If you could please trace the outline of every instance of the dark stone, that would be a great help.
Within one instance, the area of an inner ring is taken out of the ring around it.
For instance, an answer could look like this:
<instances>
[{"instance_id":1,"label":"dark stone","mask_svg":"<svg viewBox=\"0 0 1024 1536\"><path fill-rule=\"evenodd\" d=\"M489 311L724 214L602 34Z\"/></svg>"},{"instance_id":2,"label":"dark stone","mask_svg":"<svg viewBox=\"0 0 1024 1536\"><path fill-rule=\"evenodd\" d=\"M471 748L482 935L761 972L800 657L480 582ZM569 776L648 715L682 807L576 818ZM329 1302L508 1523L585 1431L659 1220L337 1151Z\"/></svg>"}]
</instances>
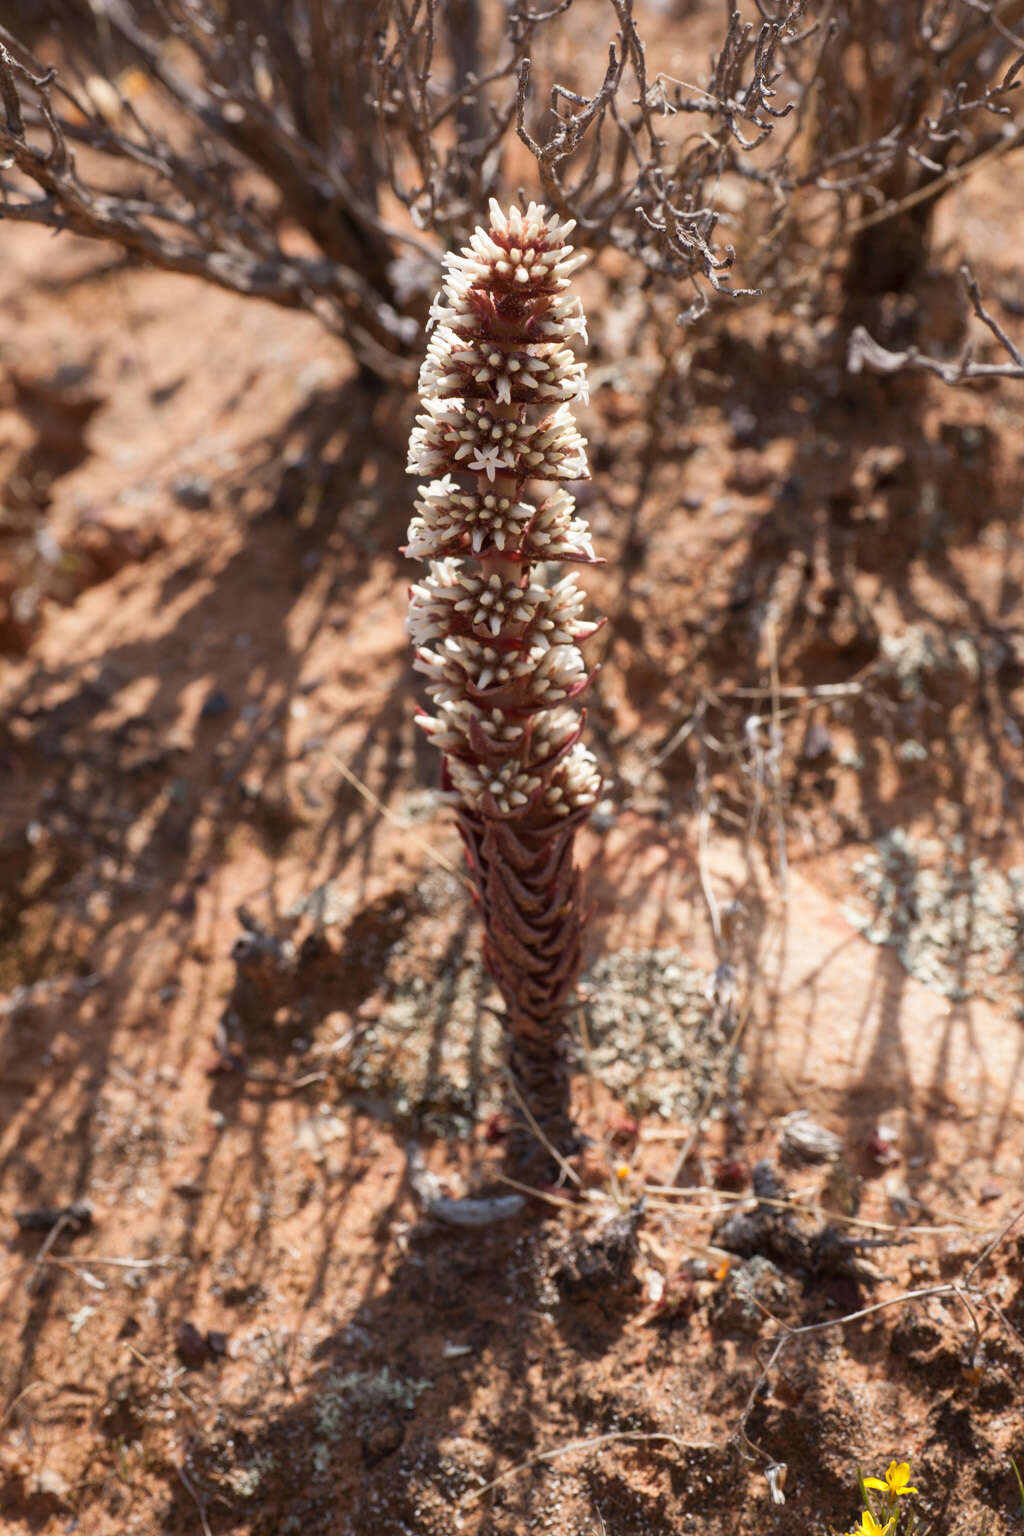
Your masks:
<instances>
[{"instance_id":1,"label":"dark stone","mask_svg":"<svg viewBox=\"0 0 1024 1536\"><path fill-rule=\"evenodd\" d=\"M209 477L199 474L184 472L175 477L171 485L171 491L176 503L188 510L204 510L211 505L212 483Z\"/></svg>"},{"instance_id":2,"label":"dark stone","mask_svg":"<svg viewBox=\"0 0 1024 1536\"><path fill-rule=\"evenodd\" d=\"M555 1270L555 1280L565 1295L574 1299L598 1296L635 1284L633 1268L638 1251L637 1232L643 1217L645 1202L641 1199L630 1211L607 1222L595 1234L583 1234L570 1241Z\"/></svg>"},{"instance_id":3,"label":"dark stone","mask_svg":"<svg viewBox=\"0 0 1024 1536\"><path fill-rule=\"evenodd\" d=\"M211 1357L211 1351L207 1340L192 1322L186 1321L178 1325L175 1336L175 1353L187 1369L200 1369Z\"/></svg>"},{"instance_id":4,"label":"dark stone","mask_svg":"<svg viewBox=\"0 0 1024 1536\"><path fill-rule=\"evenodd\" d=\"M63 1206L43 1206L15 1212L15 1219L19 1228L24 1231L36 1231L49 1232L59 1223L63 1223L67 1229L76 1232L83 1230L92 1224L92 1206L87 1202L77 1202Z\"/></svg>"},{"instance_id":5,"label":"dark stone","mask_svg":"<svg viewBox=\"0 0 1024 1536\"><path fill-rule=\"evenodd\" d=\"M224 715L230 707L228 696L221 689L213 689L207 696L201 707L200 718L205 719L213 719Z\"/></svg>"}]
</instances>

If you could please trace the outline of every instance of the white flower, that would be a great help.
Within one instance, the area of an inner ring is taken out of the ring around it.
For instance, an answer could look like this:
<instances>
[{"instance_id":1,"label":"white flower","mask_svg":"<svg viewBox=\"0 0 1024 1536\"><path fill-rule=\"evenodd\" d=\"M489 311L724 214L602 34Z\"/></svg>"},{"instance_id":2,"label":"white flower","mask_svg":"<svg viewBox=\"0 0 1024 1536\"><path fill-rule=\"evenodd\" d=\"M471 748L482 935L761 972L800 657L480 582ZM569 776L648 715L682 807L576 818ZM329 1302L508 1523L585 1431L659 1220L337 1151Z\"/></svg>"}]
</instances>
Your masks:
<instances>
[{"instance_id":1,"label":"white flower","mask_svg":"<svg viewBox=\"0 0 1024 1536\"><path fill-rule=\"evenodd\" d=\"M585 618L586 597L571 575L550 583L530 575L541 562L593 560L589 531L567 491L552 483L539 503L526 498L527 480L560 482L586 475L585 441L577 429L570 403L587 397L586 371L571 344L587 332L579 299L568 291L568 279L584 258L565 242L572 229L535 204L505 212L492 201L489 227L476 228L463 250L446 256L444 284L430 311L430 339L420 376L422 407L410 443L408 470L422 476L406 552L429 562L429 572L411 591L409 626L433 707L418 722L444 756L455 801L483 816L522 817L538 831L591 805L601 792L596 763L580 742L581 715L573 702L589 680L579 644L599 627Z\"/></svg>"},{"instance_id":2,"label":"white flower","mask_svg":"<svg viewBox=\"0 0 1024 1536\"><path fill-rule=\"evenodd\" d=\"M494 482L496 471L500 468L514 468L514 460L511 464L504 456L504 449L499 446L482 447L475 448L475 456L467 463L467 468L472 471L486 474L489 481Z\"/></svg>"}]
</instances>

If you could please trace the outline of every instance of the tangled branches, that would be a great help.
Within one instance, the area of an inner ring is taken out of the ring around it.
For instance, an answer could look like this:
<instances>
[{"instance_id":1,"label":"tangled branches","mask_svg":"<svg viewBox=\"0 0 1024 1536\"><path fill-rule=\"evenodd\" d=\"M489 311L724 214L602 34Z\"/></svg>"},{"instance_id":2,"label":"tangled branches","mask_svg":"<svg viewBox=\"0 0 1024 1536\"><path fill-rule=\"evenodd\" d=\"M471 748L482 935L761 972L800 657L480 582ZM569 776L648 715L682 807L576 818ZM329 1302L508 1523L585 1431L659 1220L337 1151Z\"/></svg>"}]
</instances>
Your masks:
<instances>
[{"instance_id":1,"label":"tangled branches","mask_svg":"<svg viewBox=\"0 0 1024 1536\"><path fill-rule=\"evenodd\" d=\"M631 0L385 0L143 0L38 0L49 30L45 61L0 27L0 217L113 241L135 259L199 276L242 293L312 311L347 341L368 372L410 382L415 341L437 278L439 252L467 238L477 208L512 191L524 176L516 139L532 154L545 200L557 215L577 220L591 250L617 249L651 291L669 289L684 320L703 314L712 297L820 295L824 274L842 272L850 323L873 323L872 298L911 285L927 259L931 215L939 196L981 163L1021 147L1024 129L1012 112L1024 50L1024 0L924 0L888 7L875 0L756 0L756 15L730 10L707 58L703 41L682 81L668 34L642 37ZM671 32L672 47L714 36L709 0Z\"/></svg>"}]
</instances>

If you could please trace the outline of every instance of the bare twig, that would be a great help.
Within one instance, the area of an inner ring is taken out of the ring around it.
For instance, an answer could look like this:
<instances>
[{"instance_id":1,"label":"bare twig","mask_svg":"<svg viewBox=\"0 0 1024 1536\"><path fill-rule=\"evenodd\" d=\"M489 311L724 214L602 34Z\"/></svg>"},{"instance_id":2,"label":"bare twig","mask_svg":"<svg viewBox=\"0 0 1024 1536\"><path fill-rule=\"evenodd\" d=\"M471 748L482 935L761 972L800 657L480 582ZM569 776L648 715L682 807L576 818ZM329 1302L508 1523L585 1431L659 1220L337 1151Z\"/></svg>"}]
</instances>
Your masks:
<instances>
[{"instance_id":1,"label":"bare twig","mask_svg":"<svg viewBox=\"0 0 1024 1536\"><path fill-rule=\"evenodd\" d=\"M330 751L327 755L329 761L376 812L402 831L410 841L420 847L430 860L457 877L468 889L472 886L461 869L411 828L376 796L360 777L351 770L338 755Z\"/></svg>"},{"instance_id":2,"label":"bare twig","mask_svg":"<svg viewBox=\"0 0 1024 1536\"><path fill-rule=\"evenodd\" d=\"M201 1499L197 1490L181 1465L175 1465L180 1480L195 1504L199 1515L203 1536L212 1536L206 1512L206 1502Z\"/></svg>"},{"instance_id":3,"label":"bare twig","mask_svg":"<svg viewBox=\"0 0 1024 1536\"><path fill-rule=\"evenodd\" d=\"M1024 1209L1020 1209L987 1245L959 1279L946 1284L909 1291L846 1314L838 1318L796 1327L787 1324L761 1308L782 1331L775 1341L770 1355L748 1396L734 1433L734 1438L742 1441L752 1453L768 1461L773 1459L747 1437L746 1426L764 1384L787 1346L795 1339L846 1325L895 1306L901 1306L913 1301L947 1297L958 1300L968 1313L974 1333L975 1352L981 1340L981 1330L974 1304L988 1301L985 1293L971 1285L972 1278L1019 1221L1024 1218Z\"/></svg>"},{"instance_id":4,"label":"bare twig","mask_svg":"<svg viewBox=\"0 0 1024 1536\"><path fill-rule=\"evenodd\" d=\"M476 1502L497 1487L534 1466L556 1460L563 1456L583 1451L588 1451L616 1443L655 1444L669 1444L681 1450L713 1450L718 1448L709 1442L689 1441L668 1433L629 1431L621 1431L569 1442L548 1451L537 1453L512 1467L479 1488L471 1490L463 1496L460 1502L464 1505Z\"/></svg>"},{"instance_id":5,"label":"bare twig","mask_svg":"<svg viewBox=\"0 0 1024 1536\"><path fill-rule=\"evenodd\" d=\"M1023 57L1024 0L966 0L953 16L944 0L921 0L911 25L872 28L866 0L759 0L756 22L729 7L706 73L684 81L649 59L632 0L607 0L608 33L597 77L587 81L588 50L573 46L571 72L553 79L537 41L550 29L578 42L578 11L566 0L535 7L518 0L504 6L504 37L490 40L478 0L377 0L365 7L338 0L283 7L266 0L165 0L147 9L119 0L41 0L65 48L60 70L49 68L5 29L0 30L0 218L116 242L134 258L290 307L307 309L348 342L366 370L408 384L427 292L434 284L439 248L463 237L500 181L501 147L513 130L532 153L543 194L558 212L577 218L590 249L617 248L653 284L686 294L681 320L697 320L717 294L731 299L806 285L806 263L793 260L791 239L805 219L819 230L820 270L872 231L916 217L924 241L930 206L974 169L1020 145L1022 131L1010 116ZM753 237L751 251L738 253L720 234L732 218ZM745 265L758 285L734 286L732 270ZM304 232L304 254L282 232L288 223Z\"/></svg>"},{"instance_id":6,"label":"bare twig","mask_svg":"<svg viewBox=\"0 0 1024 1536\"><path fill-rule=\"evenodd\" d=\"M94 1255L79 1256L45 1257L45 1263L70 1269L103 1266L135 1270L158 1269L184 1269L188 1267L188 1261L182 1258L172 1258L137 1259Z\"/></svg>"},{"instance_id":7,"label":"bare twig","mask_svg":"<svg viewBox=\"0 0 1024 1536\"><path fill-rule=\"evenodd\" d=\"M913 346L901 351L894 351L881 347L862 326L855 328L850 337L847 366L851 373L859 373L864 369L883 374L906 372L928 372L955 386L993 379L1024 379L1024 355L984 305L980 288L970 268L964 263L959 271L975 314L1012 360L1007 363L989 363L975 361L972 347L968 346L955 361L946 362L923 353Z\"/></svg>"}]
</instances>

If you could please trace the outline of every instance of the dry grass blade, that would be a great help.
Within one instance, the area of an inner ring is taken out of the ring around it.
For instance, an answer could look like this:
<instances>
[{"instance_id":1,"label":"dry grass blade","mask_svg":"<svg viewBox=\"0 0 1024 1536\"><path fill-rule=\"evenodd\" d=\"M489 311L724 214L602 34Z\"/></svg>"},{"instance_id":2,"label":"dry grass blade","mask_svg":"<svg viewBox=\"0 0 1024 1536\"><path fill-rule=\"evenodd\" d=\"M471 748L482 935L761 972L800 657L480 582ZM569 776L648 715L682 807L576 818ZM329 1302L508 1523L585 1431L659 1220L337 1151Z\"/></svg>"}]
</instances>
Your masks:
<instances>
[{"instance_id":1,"label":"dry grass blade","mask_svg":"<svg viewBox=\"0 0 1024 1536\"><path fill-rule=\"evenodd\" d=\"M574 1453L586 1452L616 1443L653 1444L670 1444L681 1450L714 1450L719 1448L708 1442L692 1442L668 1433L622 1431L569 1442L546 1452L538 1453L522 1461L482 1486L465 1494L460 1502L464 1505L476 1502L497 1487L537 1465L549 1462Z\"/></svg>"},{"instance_id":2,"label":"dry grass blade","mask_svg":"<svg viewBox=\"0 0 1024 1536\"><path fill-rule=\"evenodd\" d=\"M462 869L437 850L380 800L363 780L349 768L337 754L329 751L327 758L343 777L379 815L401 830L409 840L422 850L432 862L458 878L467 888L471 886Z\"/></svg>"},{"instance_id":3,"label":"dry grass blade","mask_svg":"<svg viewBox=\"0 0 1024 1536\"><path fill-rule=\"evenodd\" d=\"M511 1073L506 1072L506 1081L511 1099L522 1115L531 1134L550 1156L559 1169L563 1177L578 1187L582 1187L582 1182L579 1175L562 1153L557 1150L538 1124L517 1086Z\"/></svg>"}]
</instances>

